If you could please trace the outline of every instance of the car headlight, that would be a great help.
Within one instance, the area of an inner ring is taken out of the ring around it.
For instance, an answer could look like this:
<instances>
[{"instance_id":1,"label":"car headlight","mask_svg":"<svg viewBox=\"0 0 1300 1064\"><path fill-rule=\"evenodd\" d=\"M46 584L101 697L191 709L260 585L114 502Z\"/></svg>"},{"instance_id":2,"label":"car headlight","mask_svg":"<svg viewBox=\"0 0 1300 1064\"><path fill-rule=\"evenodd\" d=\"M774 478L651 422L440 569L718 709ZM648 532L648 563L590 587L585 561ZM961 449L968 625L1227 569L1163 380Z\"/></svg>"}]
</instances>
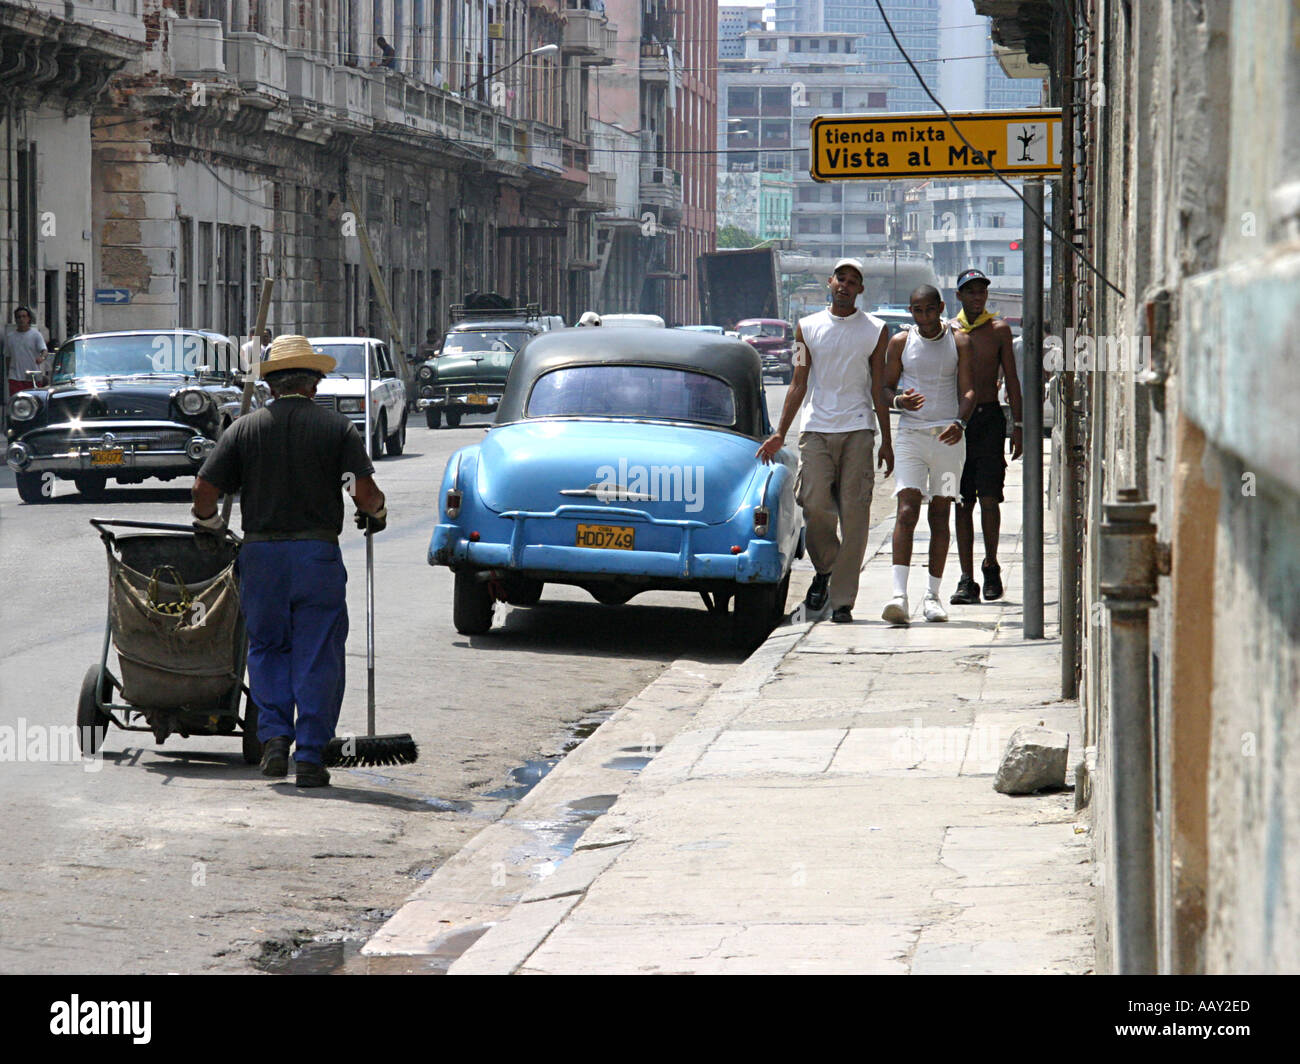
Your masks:
<instances>
[{"instance_id":1,"label":"car headlight","mask_svg":"<svg viewBox=\"0 0 1300 1064\"><path fill-rule=\"evenodd\" d=\"M179 393L178 404L182 412L188 416L194 416L200 413L208 403L209 399L207 393L197 390L190 390Z\"/></svg>"},{"instance_id":2,"label":"car headlight","mask_svg":"<svg viewBox=\"0 0 1300 1064\"><path fill-rule=\"evenodd\" d=\"M9 416L16 421L24 421L32 419L39 410L39 403L34 397L26 395L19 395L11 401L9 408Z\"/></svg>"},{"instance_id":3,"label":"car headlight","mask_svg":"<svg viewBox=\"0 0 1300 1064\"><path fill-rule=\"evenodd\" d=\"M363 405L363 400L359 398L340 398L338 401L338 410L342 413L358 413L362 411Z\"/></svg>"},{"instance_id":4,"label":"car headlight","mask_svg":"<svg viewBox=\"0 0 1300 1064\"><path fill-rule=\"evenodd\" d=\"M425 381L431 380L434 376L434 371L432 367L424 366L419 369L417 374L418 380Z\"/></svg>"}]
</instances>

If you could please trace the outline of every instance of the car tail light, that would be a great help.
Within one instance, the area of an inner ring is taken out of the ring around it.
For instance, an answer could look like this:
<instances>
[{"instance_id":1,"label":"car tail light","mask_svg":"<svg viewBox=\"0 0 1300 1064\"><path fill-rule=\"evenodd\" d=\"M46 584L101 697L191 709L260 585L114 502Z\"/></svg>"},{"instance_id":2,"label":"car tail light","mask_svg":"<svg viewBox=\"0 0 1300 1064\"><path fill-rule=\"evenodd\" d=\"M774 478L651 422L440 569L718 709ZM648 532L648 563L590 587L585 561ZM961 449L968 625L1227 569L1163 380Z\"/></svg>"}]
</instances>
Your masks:
<instances>
[{"instance_id":1,"label":"car tail light","mask_svg":"<svg viewBox=\"0 0 1300 1064\"><path fill-rule=\"evenodd\" d=\"M470 542L479 542L481 537L479 531L471 531L468 537Z\"/></svg>"},{"instance_id":2,"label":"car tail light","mask_svg":"<svg viewBox=\"0 0 1300 1064\"><path fill-rule=\"evenodd\" d=\"M448 519L458 519L462 503L462 493L457 489L450 489L447 493L445 503L445 514Z\"/></svg>"},{"instance_id":3,"label":"car tail light","mask_svg":"<svg viewBox=\"0 0 1300 1064\"><path fill-rule=\"evenodd\" d=\"M768 531L770 519L770 510L765 506L761 505L754 508L754 530L756 535L761 536L765 536Z\"/></svg>"},{"instance_id":4,"label":"car tail light","mask_svg":"<svg viewBox=\"0 0 1300 1064\"><path fill-rule=\"evenodd\" d=\"M743 551L743 547L739 545L733 545L731 548L731 554L736 555L740 555Z\"/></svg>"}]
</instances>

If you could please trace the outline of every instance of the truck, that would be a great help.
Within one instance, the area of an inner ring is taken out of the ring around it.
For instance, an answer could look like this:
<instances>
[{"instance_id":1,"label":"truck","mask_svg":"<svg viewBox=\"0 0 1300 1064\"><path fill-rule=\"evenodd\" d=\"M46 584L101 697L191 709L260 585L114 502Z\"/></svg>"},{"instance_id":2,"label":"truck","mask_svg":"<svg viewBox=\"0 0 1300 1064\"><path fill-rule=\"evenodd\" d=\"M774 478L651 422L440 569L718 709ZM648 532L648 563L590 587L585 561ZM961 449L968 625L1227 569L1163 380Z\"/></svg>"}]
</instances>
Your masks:
<instances>
[{"instance_id":1,"label":"truck","mask_svg":"<svg viewBox=\"0 0 1300 1064\"><path fill-rule=\"evenodd\" d=\"M737 322L747 319L783 319L778 279L777 254L773 248L755 248L709 252L699 256L697 272L703 323L717 325L727 330L734 330Z\"/></svg>"}]
</instances>

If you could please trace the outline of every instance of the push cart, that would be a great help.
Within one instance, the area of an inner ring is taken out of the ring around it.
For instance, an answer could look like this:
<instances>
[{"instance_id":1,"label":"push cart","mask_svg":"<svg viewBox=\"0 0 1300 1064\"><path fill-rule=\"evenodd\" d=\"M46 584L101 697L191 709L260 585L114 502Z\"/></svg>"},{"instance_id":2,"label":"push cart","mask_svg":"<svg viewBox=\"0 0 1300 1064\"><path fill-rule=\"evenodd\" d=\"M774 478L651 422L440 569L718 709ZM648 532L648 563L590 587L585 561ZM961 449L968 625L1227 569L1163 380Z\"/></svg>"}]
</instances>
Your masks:
<instances>
[{"instance_id":1,"label":"push cart","mask_svg":"<svg viewBox=\"0 0 1300 1064\"><path fill-rule=\"evenodd\" d=\"M100 747L110 724L124 730L150 732L159 744L172 735L240 735L244 763L258 763L262 750L257 738L257 708L243 682L247 656L247 640L234 569L241 540L227 529L220 537L206 533L196 534L189 525L91 519L106 548L109 573L108 611L100 660L89 668L83 681L77 711L78 734L83 755L92 755ZM108 669L110 643L117 653L120 677ZM116 534L110 528L141 530L127 535Z\"/></svg>"}]
</instances>

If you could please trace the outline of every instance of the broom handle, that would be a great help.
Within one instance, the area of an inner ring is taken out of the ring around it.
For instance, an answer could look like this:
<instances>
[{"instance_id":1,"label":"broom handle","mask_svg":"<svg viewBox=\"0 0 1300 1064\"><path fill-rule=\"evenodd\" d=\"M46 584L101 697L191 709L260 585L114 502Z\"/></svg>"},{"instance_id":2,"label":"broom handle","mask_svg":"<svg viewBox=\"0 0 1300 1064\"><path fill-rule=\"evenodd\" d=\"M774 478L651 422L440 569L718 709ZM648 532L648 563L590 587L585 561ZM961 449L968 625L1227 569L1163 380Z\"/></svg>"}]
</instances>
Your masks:
<instances>
[{"instance_id":1,"label":"broom handle","mask_svg":"<svg viewBox=\"0 0 1300 1064\"><path fill-rule=\"evenodd\" d=\"M373 533L367 530L365 534L366 568L366 627L367 649L367 735L371 737L376 735L375 704L373 564ZM372 447L371 370L369 344L363 346L365 366L365 385L363 408L365 414L366 446L367 456L373 461Z\"/></svg>"}]
</instances>

